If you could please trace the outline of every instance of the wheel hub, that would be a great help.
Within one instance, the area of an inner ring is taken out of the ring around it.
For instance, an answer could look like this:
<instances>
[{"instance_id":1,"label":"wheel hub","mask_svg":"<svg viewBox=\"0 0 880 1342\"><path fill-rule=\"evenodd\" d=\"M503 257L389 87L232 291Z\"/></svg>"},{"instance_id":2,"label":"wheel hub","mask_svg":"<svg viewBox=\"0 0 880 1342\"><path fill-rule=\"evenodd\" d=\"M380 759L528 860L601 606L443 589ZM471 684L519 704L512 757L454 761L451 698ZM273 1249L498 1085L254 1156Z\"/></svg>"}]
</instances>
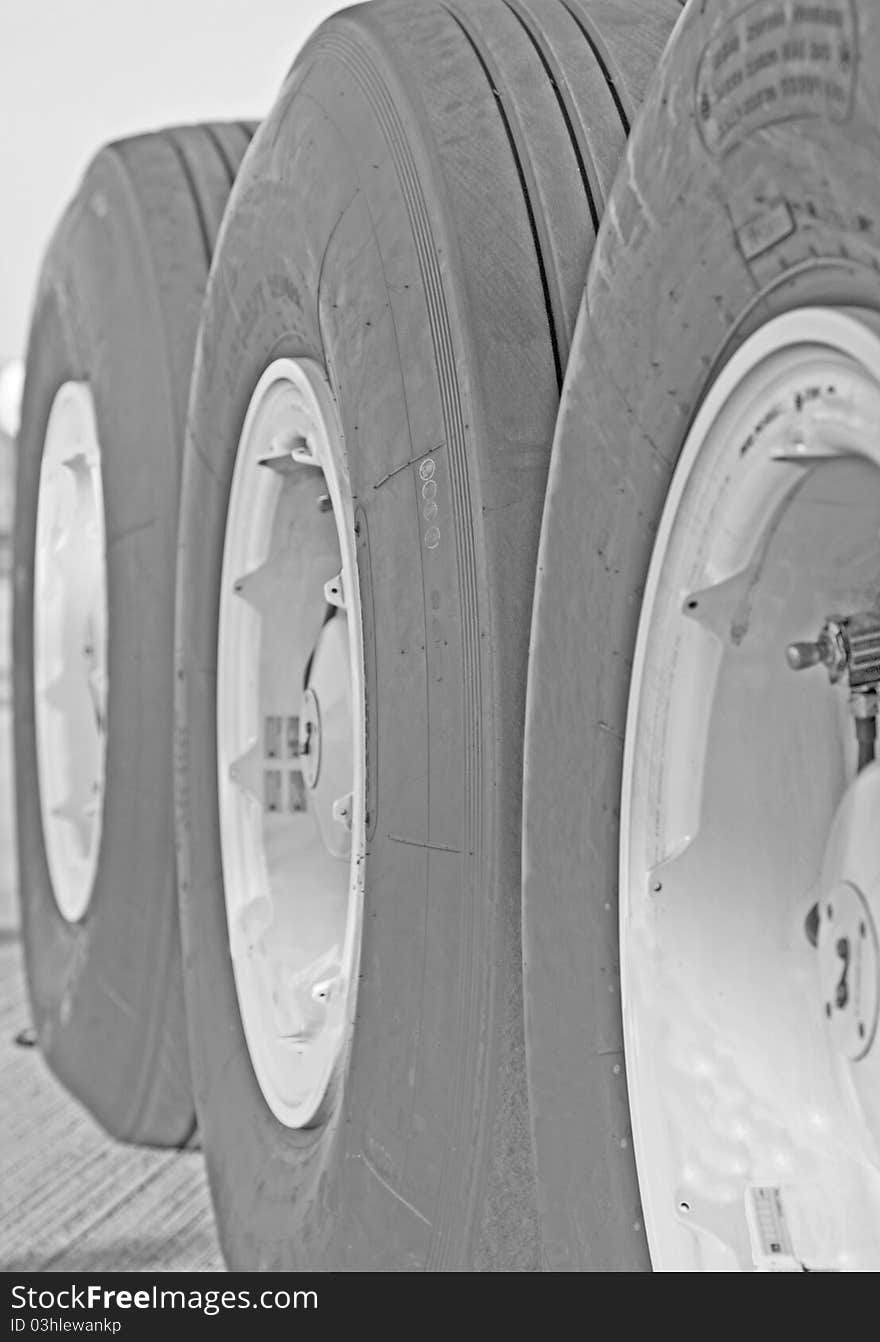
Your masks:
<instances>
[{"instance_id":1,"label":"wheel hub","mask_svg":"<svg viewBox=\"0 0 880 1342\"><path fill-rule=\"evenodd\" d=\"M842 1057L855 1062L865 1057L874 1042L878 1010L878 964L876 930L869 905L863 894L850 882L841 882L834 887L820 903L818 946L821 988L825 1012L834 1046Z\"/></svg>"},{"instance_id":2,"label":"wheel hub","mask_svg":"<svg viewBox=\"0 0 880 1342\"><path fill-rule=\"evenodd\" d=\"M825 309L804 309L770 321L741 345L706 394L673 475L648 574L633 666L625 745L621 815L620 950L627 1079L642 1203L654 1267L670 1270L875 1270L880 1260L880 1050L876 1045L880 991L880 765L873 762L878 670L880 466L875 427L880 401L880 343L868 320ZM813 665L828 672L792 676Z\"/></svg>"},{"instance_id":3,"label":"wheel hub","mask_svg":"<svg viewBox=\"0 0 880 1342\"><path fill-rule=\"evenodd\" d=\"M94 403L87 382L68 382L58 390L50 411L43 450L37 508L34 589L34 654L35 718L43 835L53 892L62 917L71 922L81 919L89 906L95 877L102 829L107 718L107 602L106 551L101 456Z\"/></svg>"},{"instance_id":4,"label":"wheel hub","mask_svg":"<svg viewBox=\"0 0 880 1342\"><path fill-rule=\"evenodd\" d=\"M321 718L318 700L313 687L309 686L304 692L300 716L300 757L303 763L303 774L307 787L313 791L316 787L320 771L321 753Z\"/></svg>"},{"instance_id":5,"label":"wheel hub","mask_svg":"<svg viewBox=\"0 0 880 1342\"><path fill-rule=\"evenodd\" d=\"M279 359L266 370L254 390L241 433L229 503L221 584L217 703L218 783L224 894L240 1017L253 1068L264 1098L277 1119L289 1128L316 1123L332 1078L341 1063L355 1004L361 921L365 799L364 690L361 618L354 536L354 511L343 441L332 394L324 372L308 360Z\"/></svg>"},{"instance_id":6,"label":"wheel hub","mask_svg":"<svg viewBox=\"0 0 880 1342\"><path fill-rule=\"evenodd\" d=\"M877 930L880 919L880 802L880 763L873 763L859 773L844 794L828 835L819 888L817 937L818 981L823 1011L832 1046L841 1059L856 1066L848 1069L866 1116L880 1128L880 1053L874 1048L880 1009L880 964Z\"/></svg>"},{"instance_id":7,"label":"wheel hub","mask_svg":"<svg viewBox=\"0 0 880 1342\"><path fill-rule=\"evenodd\" d=\"M304 695L302 717L305 732L303 743L304 774L321 835L328 852L337 858L349 857L351 850L352 807L351 802L353 713L351 696L350 651L347 620L337 614L326 622L319 637L312 660L309 684Z\"/></svg>"}]
</instances>

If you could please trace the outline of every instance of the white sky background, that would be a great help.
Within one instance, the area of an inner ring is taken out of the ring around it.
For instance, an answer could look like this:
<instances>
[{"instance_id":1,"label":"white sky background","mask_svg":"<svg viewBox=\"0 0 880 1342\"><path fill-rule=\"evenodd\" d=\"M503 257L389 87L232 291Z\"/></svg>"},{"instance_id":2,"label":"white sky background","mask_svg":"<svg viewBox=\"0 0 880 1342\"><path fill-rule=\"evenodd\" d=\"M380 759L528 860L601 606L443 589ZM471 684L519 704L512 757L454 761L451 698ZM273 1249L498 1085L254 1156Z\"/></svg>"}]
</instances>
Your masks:
<instances>
[{"instance_id":1,"label":"white sky background","mask_svg":"<svg viewBox=\"0 0 880 1342\"><path fill-rule=\"evenodd\" d=\"M43 249L92 154L107 140L172 123L220 119L259 119L268 109L298 49L322 18L345 5L347 0L0 0L0 361L23 354L32 297Z\"/></svg>"}]
</instances>

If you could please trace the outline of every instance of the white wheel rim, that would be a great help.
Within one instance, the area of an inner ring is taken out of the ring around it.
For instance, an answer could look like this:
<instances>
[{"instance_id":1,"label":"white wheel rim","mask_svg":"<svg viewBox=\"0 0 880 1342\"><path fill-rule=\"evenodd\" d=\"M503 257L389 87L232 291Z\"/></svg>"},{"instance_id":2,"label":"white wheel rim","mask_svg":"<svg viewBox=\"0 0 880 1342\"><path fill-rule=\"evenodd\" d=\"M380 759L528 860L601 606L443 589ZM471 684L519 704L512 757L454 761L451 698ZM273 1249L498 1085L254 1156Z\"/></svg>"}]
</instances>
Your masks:
<instances>
[{"instance_id":1,"label":"white wheel rim","mask_svg":"<svg viewBox=\"0 0 880 1342\"><path fill-rule=\"evenodd\" d=\"M219 617L217 724L221 848L227 921L240 1015L253 1069L267 1104L280 1122L295 1129L319 1122L331 1083L340 1069L354 1014L360 941L365 801L363 648L353 505L342 434L332 393L320 366L308 360L278 359L267 368L255 388L242 429L233 476L224 549Z\"/></svg>"},{"instance_id":2,"label":"white wheel rim","mask_svg":"<svg viewBox=\"0 0 880 1342\"><path fill-rule=\"evenodd\" d=\"M822 667L797 675L785 664L786 644L813 636L830 612L873 608L880 590L880 436L880 340L855 314L806 308L772 320L743 344L714 383L694 422L673 478L650 564L634 658L624 755L621 819L620 924L624 1040L639 1183L653 1265L666 1270L876 1270L880 1265L880 1044L875 1042L880 904L880 763L855 772L855 735L843 688L830 685ZM814 904L829 909L829 930L845 920L862 925L858 996L861 1057L849 1023L828 1000L834 982L831 930L810 946L803 917Z\"/></svg>"},{"instance_id":3,"label":"white wheel rim","mask_svg":"<svg viewBox=\"0 0 880 1342\"><path fill-rule=\"evenodd\" d=\"M101 457L93 399L87 382L68 382L59 389L49 413L41 464L36 523L34 598L34 664L36 741L42 829L53 892L60 912L70 923L81 919L89 906L97 867L103 816L107 705L107 602L106 549Z\"/></svg>"}]
</instances>

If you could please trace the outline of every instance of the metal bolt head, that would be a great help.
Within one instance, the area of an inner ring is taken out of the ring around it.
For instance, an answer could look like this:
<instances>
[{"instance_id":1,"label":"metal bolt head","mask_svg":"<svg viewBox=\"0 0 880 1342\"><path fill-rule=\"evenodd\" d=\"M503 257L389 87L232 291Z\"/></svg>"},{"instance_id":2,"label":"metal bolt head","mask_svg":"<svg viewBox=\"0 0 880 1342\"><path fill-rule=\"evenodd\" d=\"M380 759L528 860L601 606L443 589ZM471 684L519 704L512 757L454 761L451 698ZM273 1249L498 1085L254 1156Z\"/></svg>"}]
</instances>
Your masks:
<instances>
[{"instance_id":1,"label":"metal bolt head","mask_svg":"<svg viewBox=\"0 0 880 1342\"><path fill-rule=\"evenodd\" d=\"M352 819L353 797L352 793L348 793L334 800L332 807L332 816L334 821L342 825L349 830L352 828Z\"/></svg>"}]
</instances>

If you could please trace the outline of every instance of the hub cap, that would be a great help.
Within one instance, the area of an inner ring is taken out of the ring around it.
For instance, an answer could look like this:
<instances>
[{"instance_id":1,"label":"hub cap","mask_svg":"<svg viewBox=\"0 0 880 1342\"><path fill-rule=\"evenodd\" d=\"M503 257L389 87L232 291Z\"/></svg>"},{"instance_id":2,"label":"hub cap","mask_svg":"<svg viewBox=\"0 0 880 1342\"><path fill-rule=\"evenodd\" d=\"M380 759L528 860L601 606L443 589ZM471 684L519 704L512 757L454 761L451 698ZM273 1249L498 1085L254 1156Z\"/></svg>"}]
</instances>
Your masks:
<instances>
[{"instance_id":1,"label":"hub cap","mask_svg":"<svg viewBox=\"0 0 880 1342\"><path fill-rule=\"evenodd\" d=\"M223 562L218 649L218 776L223 874L230 945L242 1023L254 1071L269 1108L284 1125L303 1128L321 1120L330 1083L340 1066L354 1010L360 935L364 838L364 703L361 613L355 549L354 511L342 435L332 394L322 370L311 361L282 359L268 367L255 388L241 434L232 483Z\"/></svg>"},{"instance_id":2,"label":"hub cap","mask_svg":"<svg viewBox=\"0 0 880 1342\"><path fill-rule=\"evenodd\" d=\"M107 706L107 605L106 550L100 449L93 399L87 383L68 382L57 391L48 420L41 465L36 522L34 601L34 655L36 740L43 836L53 891L62 916L72 922L82 918L89 906L98 861L103 813Z\"/></svg>"},{"instance_id":3,"label":"hub cap","mask_svg":"<svg viewBox=\"0 0 880 1342\"><path fill-rule=\"evenodd\" d=\"M813 636L829 612L876 609L880 598L880 340L857 314L810 308L773 320L748 340L728 362L699 411L673 478L648 576L636 648L626 734L621 819L620 933L625 1047L639 1180L652 1259L658 1269L876 1270L880 1265L880 1052L876 1042L880 908L880 765L858 769L855 734L845 687L831 684L823 668L793 675L785 649Z\"/></svg>"}]
</instances>

